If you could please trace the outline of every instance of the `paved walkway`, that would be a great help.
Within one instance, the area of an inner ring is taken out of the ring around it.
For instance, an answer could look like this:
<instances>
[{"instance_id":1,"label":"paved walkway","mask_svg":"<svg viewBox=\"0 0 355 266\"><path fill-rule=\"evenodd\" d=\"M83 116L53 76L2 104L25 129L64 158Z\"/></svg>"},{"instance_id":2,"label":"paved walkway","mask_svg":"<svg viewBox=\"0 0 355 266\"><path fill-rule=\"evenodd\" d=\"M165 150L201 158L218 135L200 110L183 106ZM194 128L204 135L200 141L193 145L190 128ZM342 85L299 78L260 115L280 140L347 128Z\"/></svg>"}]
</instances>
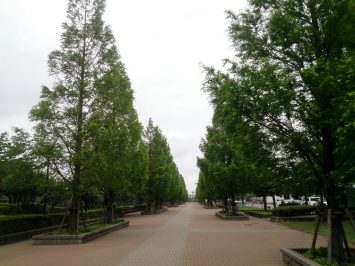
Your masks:
<instances>
[{"instance_id":1,"label":"paved walkway","mask_svg":"<svg viewBox=\"0 0 355 266\"><path fill-rule=\"evenodd\" d=\"M130 226L112 233L83 245L41 246L35 246L29 241L24 241L0 247L0 266L15 266L19 265L30 266L87 266L141 266L168 266L172 265L211 266L227 265L254 266L272 266L283 265L279 248L284 247L306 247L310 246L312 236L262 219L252 218L248 221L227 221L221 220L214 215L215 210L208 210L194 203L175 208L170 208L168 212L150 216L132 215L127 217L130 222ZM319 237L319 243L325 244L325 238Z\"/></svg>"}]
</instances>

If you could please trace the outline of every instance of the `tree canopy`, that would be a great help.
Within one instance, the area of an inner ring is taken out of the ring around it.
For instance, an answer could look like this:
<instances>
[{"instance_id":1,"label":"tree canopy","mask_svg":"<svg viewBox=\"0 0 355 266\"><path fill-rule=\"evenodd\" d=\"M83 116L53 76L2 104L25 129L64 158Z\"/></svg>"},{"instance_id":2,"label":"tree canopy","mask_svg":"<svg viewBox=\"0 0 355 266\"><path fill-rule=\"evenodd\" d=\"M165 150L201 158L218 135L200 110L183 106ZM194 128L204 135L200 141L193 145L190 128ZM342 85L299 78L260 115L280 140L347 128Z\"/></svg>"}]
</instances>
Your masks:
<instances>
[{"instance_id":1,"label":"tree canopy","mask_svg":"<svg viewBox=\"0 0 355 266\"><path fill-rule=\"evenodd\" d=\"M350 135L353 131L354 117L354 47L354 2L346 0L336 1L300 0L272 0L268 1L250 0L248 9L238 14L227 12L230 23L228 32L235 50L235 57L226 61L226 71L218 71L208 67L204 89L208 93L215 110L215 116L221 117L222 127L213 123L213 128L222 134L225 129L243 149L233 148L241 152L251 175L257 182L274 189L291 183L290 190L302 187L304 193L313 193L326 196L329 210L337 210L343 206L341 195L350 182L354 182L354 138ZM332 215L332 240L329 244L332 255L342 261L342 240L340 217ZM243 175L243 171L237 171Z\"/></svg>"}]
</instances>

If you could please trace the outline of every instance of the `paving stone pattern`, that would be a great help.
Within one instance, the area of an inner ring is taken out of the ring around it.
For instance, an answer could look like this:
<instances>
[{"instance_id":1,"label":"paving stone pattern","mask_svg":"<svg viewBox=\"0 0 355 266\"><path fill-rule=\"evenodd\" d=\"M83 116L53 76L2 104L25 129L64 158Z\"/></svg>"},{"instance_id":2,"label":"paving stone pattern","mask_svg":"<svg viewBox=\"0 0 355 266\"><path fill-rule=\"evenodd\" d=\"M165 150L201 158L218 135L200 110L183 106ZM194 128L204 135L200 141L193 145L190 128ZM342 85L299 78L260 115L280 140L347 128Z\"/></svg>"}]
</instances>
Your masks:
<instances>
[{"instance_id":1,"label":"paving stone pattern","mask_svg":"<svg viewBox=\"0 0 355 266\"><path fill-rule=\"evenodd\" d=\"M252 217L247 221L221 220L213 214L218 210L205 209L196 203L191 203L184 206L169 209L169 211L158 215L145 216L134 213L126 218L130 221L130 226L107 235L82 245L40 246L32 245L32 241L24 241L3 246L0 246L0 266L15 266L19 265L30 266L135 266L168 266L172 265L211 266L227 265L246 266L274 266L283 265L280 247L294 248L310 247L312 235L291 229L269 221ZM318 244L326 244L326 238L319 237Z\"/></svg>"},{"instance_id":2,"label":"paving stone pattern","mask_svg":"<svg viewBox=\"0 0 355 266\"><path fill-rule=\"evenodd\" d=\"M181 265L184 250L191 210L193 205L191 204L181 210L177 215L143 243L134 251L125 258L123 262L118 265L123 266L134 266L138 265L151 266L164 266L169 265L176 266Z\"/></svg>"}]
</instances>

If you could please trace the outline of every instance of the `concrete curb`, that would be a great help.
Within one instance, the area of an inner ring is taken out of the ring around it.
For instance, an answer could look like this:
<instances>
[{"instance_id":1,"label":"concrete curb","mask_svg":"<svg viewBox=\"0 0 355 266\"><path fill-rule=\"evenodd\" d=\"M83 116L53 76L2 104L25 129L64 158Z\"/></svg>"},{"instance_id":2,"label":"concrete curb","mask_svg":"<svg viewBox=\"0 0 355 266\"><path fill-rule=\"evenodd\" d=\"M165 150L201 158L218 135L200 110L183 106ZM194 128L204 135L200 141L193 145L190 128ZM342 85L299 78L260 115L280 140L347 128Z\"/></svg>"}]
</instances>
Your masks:
<instances>
[{"instance_id":1,"label":"concrete curb","mask_svg":"<svg viewBox=\"0 0 355 266\"><path fill-rule=\"evenodd\" d=\"M283 260L287 265L296 266L321 266L321 265L305 257L301 254L296 251L304 251L307 249L295 249L281 248L280 250L282 254L283 258Z\"/></svg>"}]
</instances>

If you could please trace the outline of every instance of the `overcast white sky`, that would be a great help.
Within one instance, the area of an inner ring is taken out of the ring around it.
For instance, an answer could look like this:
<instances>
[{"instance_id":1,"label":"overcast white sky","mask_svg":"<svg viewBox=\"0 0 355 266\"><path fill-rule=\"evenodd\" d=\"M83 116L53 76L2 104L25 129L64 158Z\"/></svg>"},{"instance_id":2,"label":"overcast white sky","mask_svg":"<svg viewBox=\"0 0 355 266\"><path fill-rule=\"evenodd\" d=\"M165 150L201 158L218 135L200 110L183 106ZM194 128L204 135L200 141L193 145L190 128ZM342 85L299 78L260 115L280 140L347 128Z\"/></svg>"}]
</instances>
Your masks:
<instances>
[{"instance_id":1,"label":"overcast white sky","mask_svg":"<svg viewBox=\"0 0 355 266\"><path fill-rule=\"evenodd\" d=\"M223 59L232 56L232 49L226 32L228 25L225 10L239 11L246 6L246 0L133 0L107 0L107 8L104 18L106 23L110 25L115 35L119 52L125 64L135 92L135 105L142 123L146 126L149 116L160 127L167 138L176 162L185 179L189 192L194 191L198 176L198 169L196 165L196 157L200 155L199 144L205 133L205 127L210 123L212 112L205 95L201 91L204 76L199 63L221 67ZM31 107L38 102L41 85L52 86L47 70L47 57L50 52L58 48L61 31L61 23L65 21L67 0L0 0L0 132L8 131L14 126L29 130L32 126L28 120L28 113Z\"/></svg>"}]
</instances>

